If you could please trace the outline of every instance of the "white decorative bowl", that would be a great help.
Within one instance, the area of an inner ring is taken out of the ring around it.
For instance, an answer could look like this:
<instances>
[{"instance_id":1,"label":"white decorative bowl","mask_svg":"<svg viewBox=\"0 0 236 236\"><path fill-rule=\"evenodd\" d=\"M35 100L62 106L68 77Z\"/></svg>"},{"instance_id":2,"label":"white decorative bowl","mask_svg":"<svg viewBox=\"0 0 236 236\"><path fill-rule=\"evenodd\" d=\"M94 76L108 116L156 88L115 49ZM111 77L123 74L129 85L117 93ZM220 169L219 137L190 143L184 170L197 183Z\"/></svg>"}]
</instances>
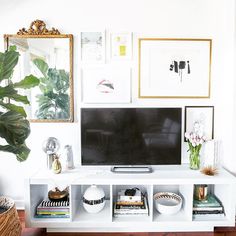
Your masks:
<instances>
[{"instance_id":1,"label":"white decorative bowl","mask_svg":"<svg viewBox=\"0 0 236 236\"><path fill-rule=\"evenodd\" d=\"M181 209L182 205L182 200L181 196L171 192L159 192L154 195L154 199L156 210L162 214L168 215L172 215L175 214Z\"/></svg>"},{"instance_id":2,"label":"white decorative bowl","mask_svg":"<svg viewBox=\"0 0 236 236\"><path fill-rule=\"evenodd\" d=\"M92 185L88 188L87 188L84 194L83 199L83 206L88 213L97 213L101 211L104 208L105 204L105 194L104 190L100 187L95 186L97 185Z\"/></svg>"}]
</instances>

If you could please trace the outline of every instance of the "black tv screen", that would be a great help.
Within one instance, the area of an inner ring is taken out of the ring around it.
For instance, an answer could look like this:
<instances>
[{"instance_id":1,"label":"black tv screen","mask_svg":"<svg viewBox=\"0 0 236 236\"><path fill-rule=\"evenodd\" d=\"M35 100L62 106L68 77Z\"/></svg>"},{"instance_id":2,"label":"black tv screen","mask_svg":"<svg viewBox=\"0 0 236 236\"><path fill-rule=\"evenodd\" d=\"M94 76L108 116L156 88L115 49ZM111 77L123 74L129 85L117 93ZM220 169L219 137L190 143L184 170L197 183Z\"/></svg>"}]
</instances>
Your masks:
<instances>
[{"instance_id":1,"label":"black tv screen","mask_svg":"<svg viewBox=\"0 0 236 236\"><path fill-rule=\"evenodd\" d=\"M156 165L181 164L181 128L182 108L81 108L81 141L82 165L110 165L114 166L119 165Z\"/></svg>"}]
</instances>

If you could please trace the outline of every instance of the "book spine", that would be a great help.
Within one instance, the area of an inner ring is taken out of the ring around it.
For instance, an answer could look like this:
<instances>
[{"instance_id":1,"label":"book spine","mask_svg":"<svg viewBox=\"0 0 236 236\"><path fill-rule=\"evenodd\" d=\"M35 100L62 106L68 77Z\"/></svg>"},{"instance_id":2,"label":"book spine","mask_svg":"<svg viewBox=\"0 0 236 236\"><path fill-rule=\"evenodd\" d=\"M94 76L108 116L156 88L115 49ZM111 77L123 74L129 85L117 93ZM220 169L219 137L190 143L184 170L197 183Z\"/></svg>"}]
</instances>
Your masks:
<instances>
[{"instance_id":1,"label":"book spine","mask_svg":"<svg viewBox=\"0 0 236 236\"><path fill-rule=\"evenodd\" d=\"M193 207L193 211L210 211L214 210L223 211L223 207Z\"/></svg>"},{"instance_id":2,"label":"book spine","mask_svg":"<svg viewBox=\"0 0 236 236\"><path fill-rule=\"evenodd\" d=\"M36 218L68 218L71 216L69 215L35 215Z\"/></svg>"},{"instance_id":3,"label":"book spine","mask_svg":"<svg viewBox=\"0 0 236 236\"><path fill-rule=\"evenodd\" d=\"M39 207L68 207L69 205L69 201L63 201L55 202L47 200L43 200L39 205Z\"/></svg>"},{"instance_id":4,"label":"book spine","mask_svg":"<svg viewBox=\"0 0 236 236\"><path fill-rule=\"evenodd\" d=\"M202 211L195 210L194 212L193 210L193 214L204 214L202 215L207 214L220 214L225 213L221 210L217 210L209 211L208 210Z\"/></svg>"},{"instance_id":5,"label":"book spine","mask_svg":"<svg viewBox=\"0 0 236 236\"><path fill-rule=\"evenodd\" d=\"M133 205L117 205L116 204L115 209L130 209L128 210L137 209L146 209L146 206L145 205L141 206Z\"/></svg>"},{"instance_id":6,"label":"book spine","mask_svg":"<svg viewBox=\"0 0 236 236\"><path fill-rule=\"evenodd\" d=\"M71 208L67 208L63 207L64 208L58 207L37 207L37 210L58 210L59 211L68 210Z\"/></svg>"},{"instance_id":7,"label":"book spine","mask_svg":"<svg viewBox=\"0 0 236 236\"><path fill-rule=\"evenodd\" d=\"M194 207L222 207L222 205L213 203L207 203L203 204L202 202L202 204L198 204L194 203L193 206Z\"/></svg>"},{"instance_id":8,"label":"book spine","mask_svg":"<svg viewBox=\"0 0 236 236\"><path fill-rule=\"evenodd\" d=\"M114 217L121 217L119 216L124 217L128 216L126 217L130 216L128 217L133 216L148 216L148 213L139 213L125 214L120 214L116 213L118 214L114 214Z\"/></svg>"},{"instance_id":9,"label":"book spine","mask_svg":"<svg viewBox=\"0 0 236 236\"><path fill-rule=\"evenodd\" d=\"M118 201L122 201L133 202L138 202L142 201L142 199L141 195L139 196L127 196L121 195L123 196L118 196Z\"/></svg>"},{"instance_id":10,"label":"book spine","mask_svg":"<svg viewBox=\"0 0 236 236\"><path fill-rule=\"evenodd\" d=\"M136 202L122 201L117 201L116 204L119 205L129 205L127 206L131 205L135 205L139 206L140 205L144 205L144 202L143 201L137 202L136 200Z\"/></svg>"}]
</instances>

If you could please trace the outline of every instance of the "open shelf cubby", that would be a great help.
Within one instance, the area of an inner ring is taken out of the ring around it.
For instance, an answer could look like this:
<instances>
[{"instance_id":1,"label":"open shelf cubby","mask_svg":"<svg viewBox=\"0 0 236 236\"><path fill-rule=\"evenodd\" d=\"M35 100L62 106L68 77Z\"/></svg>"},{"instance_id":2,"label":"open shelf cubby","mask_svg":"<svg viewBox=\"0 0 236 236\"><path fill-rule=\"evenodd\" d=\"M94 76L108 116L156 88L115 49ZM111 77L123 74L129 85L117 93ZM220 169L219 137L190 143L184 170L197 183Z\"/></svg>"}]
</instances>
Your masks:
<instances>
[{"instance_id":1,"label":"open shelf cubby","mask_svg":"<svg viewBox=\"0 0 236 236\"><path fill-rule=\"evenodd\" d=\"M153 197L153 201L154 208L153 213L153 221L156 222L165 222L182 221L184 222L191 221L192 213L192 195L193 191L192 189L192 185L186 184L184 185L154 185L153 189L153 193L154 195L159 192L170 192L178 194L182 199L182 206L180 211L173 215L167 215L159 213L155 207L155 201Z\"/></svg>"},{"instance_id":2,"label":"open shelf cubby","mask_svg":"<svg viewBox=\"0 0 236 236\"><path fill-rule=\"evenodd\" d=\"M208 176L204 175L198 171L193 171L184 165L179 166L170 166L155 168L152 174L114 174L107 168L99 169L87 168L77 168L70 172L54 175L50 172L45 171L39 172L26 181L26 207L26 223L28 227L46 227L48 232L142 232L181 231L213 231L215 226L234 226L235 222L235 199L236 184L235 177L223 168L219 170L219 174L215 176ZM39 203L46 198L50 189L49 184L51 182L67 184L69 186L70 200L70 218L53 218L47 219L35 217L36 209ZM149 212L149 215L126 215L118 216L114 214L114 207L117 200L118 191L137 187L147 196ZM220 201L224 208L224 216L207 216L196 219L193 212L194 189L195 185L204 184L208 186L208 193L214 194ZM173 215L165 215L157 211L155 204L154 195L160 192L170 192L178 194L182 197L182 206L179 212ZM105 193L105 207L98 213L89 213L84 209L82 200L85 190L93 184L102 188Z\"/></svg>"},{"instance_id":3,"label":"open shelf cubby","mask_svg":"<svg viewBox=\"0 0 236 236\"><path fill-rule=\"evenodd\" d=\"M84 209L83 204L82 198L86 189L91 186L89 185L74 185L74 184L70 187L72 188L71 195L71 206L73 210L72 211L72 221L75 222L95 222L93 221L100 222L109 222L111 221L111 217L110 210L111 212L110 199L110 185L96 185L103 189L105 193L105 207L98 213L89 213Z\"/></svg>"}]
</instances>

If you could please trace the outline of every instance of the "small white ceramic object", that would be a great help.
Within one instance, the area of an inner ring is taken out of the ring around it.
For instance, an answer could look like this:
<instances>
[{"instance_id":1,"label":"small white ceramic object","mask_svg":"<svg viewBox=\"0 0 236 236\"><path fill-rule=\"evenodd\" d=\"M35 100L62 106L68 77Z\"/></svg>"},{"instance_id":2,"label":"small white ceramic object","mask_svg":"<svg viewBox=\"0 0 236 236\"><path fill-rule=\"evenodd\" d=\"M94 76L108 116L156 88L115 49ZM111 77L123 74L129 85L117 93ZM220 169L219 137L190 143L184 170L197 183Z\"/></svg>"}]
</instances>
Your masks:
<instances>
[{"instance_id":1,"label":"small white ceramic object","mask_svg":"<svg viewBox=\"0 0 236 236\"><path fill-rule=\"evenodd\" d=\"M172 215L175 214L181 209L182 205L182 200L181 196L171 192L159 192L154 195L154 199L156 210L162 214L168 215Z\"/></svg>"},{"instance_id":2,"label":"small white ceramic object","mask_svg":"<svg viewBox=\"0 0 236 236\"><path fill-rule=\"evenodd\" d=\"M105 204L105 193L103 189L102 188L95 185L92 185L88 188L87 188L84 194L83 199L83 206L88 213L97 213L99 212L104 208Z\"/></svg>"}]
</instances>

